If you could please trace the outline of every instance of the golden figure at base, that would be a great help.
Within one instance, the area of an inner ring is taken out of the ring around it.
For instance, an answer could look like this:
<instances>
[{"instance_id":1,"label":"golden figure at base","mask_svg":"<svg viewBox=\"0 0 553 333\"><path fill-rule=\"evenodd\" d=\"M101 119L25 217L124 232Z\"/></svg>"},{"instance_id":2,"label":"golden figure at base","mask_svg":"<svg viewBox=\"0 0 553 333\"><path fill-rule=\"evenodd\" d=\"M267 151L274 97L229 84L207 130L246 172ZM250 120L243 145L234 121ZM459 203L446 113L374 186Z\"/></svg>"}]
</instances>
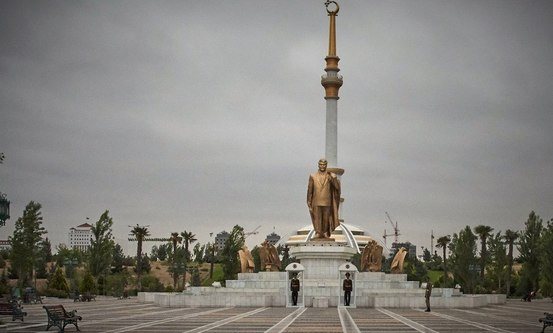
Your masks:
<instances>
[{"instance_id":1,"label":"golden figure at base","mask_svg":"<svg viewBox=\"0 0 553 333\"><path fill-rule=\"evenodd\" d=\"M277 251L274 245L270 244L266 239L261 245L259 252L261 264L260 271L279 271L281 266L281 262Z\"/></svg>"},{"instance_id":2,"label":"golden figure at base","mask_svg":"<svg viewBox=\"0 0 553 333\"><path fill-rule=\"evenodd\" d=\"M244 245L241 250L238 251L241 267L241 272L244 273L253 273L255 268L254 261L253 257L250 251L246 245Z\"/></svg>"},{"instance_id":3,"label":"golden figure at base","mask_svg":"<svg viewBox=\"0 0 553 333\"><path fill-rule=\"evenodd\" d=\"M340 224L338 214L340 199L340 195L341 189L339 180L335 174L327 171L327 160L321 159L318 164L318 172L310 175L308 184L307 199L307 203L315 232L313 239L329 239L331 234Z\"/></svg>"},{"instance_id":4,"label":"golden figure at base","mask_svg":"<svg viewBox=\"0 0 553 333\"><path fill-rule=\"evenodd\" d=\"M403 271L403 266L405 257L407 253L406 249L402 246L397 252L392 262L391 267L391 273L394 274L401 274Z\"/></svg>"},{"instance_id":5,"label":"golden figure at base","mask_svg":"<svg viewBox=\"0 0 553 333\"><path fill-rule=\"evenodd\" d=\"M374 240L370 240L362 251L361 264L361 272L367 271L372 272L380 272L382 268L382 257L383 247Z\"/></svg>"}]
</instances>

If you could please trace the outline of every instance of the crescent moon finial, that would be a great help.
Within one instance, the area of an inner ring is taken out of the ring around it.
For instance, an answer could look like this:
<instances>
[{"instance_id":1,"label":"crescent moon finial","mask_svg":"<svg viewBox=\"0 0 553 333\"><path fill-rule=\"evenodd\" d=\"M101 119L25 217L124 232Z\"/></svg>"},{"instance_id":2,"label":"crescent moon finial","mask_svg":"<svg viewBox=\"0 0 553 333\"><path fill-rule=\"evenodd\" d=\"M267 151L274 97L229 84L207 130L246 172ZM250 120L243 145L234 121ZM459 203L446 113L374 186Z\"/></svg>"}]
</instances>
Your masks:
<instances>
[{"instance_id":1,"label":"crescent moon finial","mask_svg":"<svg viewBox=\"0 0 553 333\"><path fill-rule=\"evenodd\" d=\"M329 1L327 0L325 3L326 9L328 14L331 15L337 15L337 12L338 14L340 8L337 2L335 1ZM336 9L334 10L329 10L329 8L330 4L334 4L336 7Z\"/></svg>"}]
</instances>

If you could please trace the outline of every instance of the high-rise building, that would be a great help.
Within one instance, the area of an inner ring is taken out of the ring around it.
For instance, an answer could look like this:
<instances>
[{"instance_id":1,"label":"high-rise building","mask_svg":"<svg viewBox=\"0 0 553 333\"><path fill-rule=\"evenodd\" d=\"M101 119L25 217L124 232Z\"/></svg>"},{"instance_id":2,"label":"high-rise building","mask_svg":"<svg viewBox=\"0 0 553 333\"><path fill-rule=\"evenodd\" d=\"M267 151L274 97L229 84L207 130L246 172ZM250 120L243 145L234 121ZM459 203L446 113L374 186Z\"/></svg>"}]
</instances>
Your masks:
<instances>
[{"instance_id":1,"label":"high-rise building","mask_svg":"<svg viewBox=\"0 0 553 333\"><path fill-rule=\"evenodd\" d=\"M85 223L75 227L70 228L68 237L69 239L69 247L71 248L78 249L82 251L86 251L91 245L91 241L93 236L92 231L92 225L88 224L89 223Z\"/></svg>"},{"instance_id":2,"label":"high-rise building","mask_svg":"<svg viewBox=\"0 0 553 333\"><path fill-rule=\"evenodd\" d=\"M271 232L273 233L267 235L266 238L267 242L271 245L276 245L280 239L281 237L279 235L274 232Z\"/></svg>"},{"instance_id":3,"label":"high-rise building","mask_svg":"<svg viewBox=\"0 0 553 333\"><path fill-rule=\"evenodd\" d=\"M230 236L229 232L223 231L219 233L218 233L216 237L215 238L215 246L218 251L220 251L224 249L225 243L228 239Z\"/></svg>"}]
</instances>

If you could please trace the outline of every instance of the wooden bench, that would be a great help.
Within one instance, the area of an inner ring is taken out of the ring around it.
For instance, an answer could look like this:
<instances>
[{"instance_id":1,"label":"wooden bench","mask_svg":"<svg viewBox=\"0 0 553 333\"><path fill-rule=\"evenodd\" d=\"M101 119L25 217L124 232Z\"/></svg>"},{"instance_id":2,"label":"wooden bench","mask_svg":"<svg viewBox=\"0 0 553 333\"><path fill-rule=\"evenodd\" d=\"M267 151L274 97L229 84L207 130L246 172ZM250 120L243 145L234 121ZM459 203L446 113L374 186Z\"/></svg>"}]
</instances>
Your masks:
<instances>
[{"instance_id":1,"label":"wooden bench","mask_svg":"<svg viewBox=\"0 0 553 333\"><path fill-rule=\"evenodd\" d=\"M78 326L78 321L82 320L82 317L76 315L76 310L68 312L64 309L63 305L48 305L43 307L46 311L48 318L48 322L46 330L49 330L50 327L55 326L59 328L60 332L64 332L65 325L74 324L78 332L80 330Z\"/></svg>"},{"instance_id":2,"label":"wooden bench","mask_svg":"<svg viewBox=\"0 0 553 333\"><path fill-rule=\"evenodd\" d=\"M549 313L545 312L544 314L545 316L544 318L540 318L539 321L539 322L544 324L543 325L542 333L544 333L545 328L549 326L553 326L553 313Z\"/></svg>"},{"instance_id":3,"label":"wooden bench","mask_svg":"<svg viewBox=\"0 0 553 333\"><path fill-rule=\"evenodd\" d=\"M11 315L12 317L12 322L19 318L23 323L23 318L28 314L25 312L23 312L21 307L15 302L12 302L8 303L0 303L0 315Z\"/></svg>"}]
</instances>

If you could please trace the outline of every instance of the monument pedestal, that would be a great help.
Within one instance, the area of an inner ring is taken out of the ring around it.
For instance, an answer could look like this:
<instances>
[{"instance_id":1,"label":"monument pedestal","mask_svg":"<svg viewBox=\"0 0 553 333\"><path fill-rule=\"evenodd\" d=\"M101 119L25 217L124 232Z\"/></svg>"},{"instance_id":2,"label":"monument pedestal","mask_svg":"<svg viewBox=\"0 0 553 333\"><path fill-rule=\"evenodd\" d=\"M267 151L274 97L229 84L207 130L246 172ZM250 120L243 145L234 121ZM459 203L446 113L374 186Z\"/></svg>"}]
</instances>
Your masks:
<instances>
[{"instance_id":1,"label":"monument pedestal","mask_svg":"<svg viewBox=\"0 0 553 333\"><path fill-rule=\"evenodd\" d=\"M305 268L304 274L304 279L315 280L335 280L339 278L339 268L343 263L347 262L356 254L356 250L344 243L338 243L334 241L326 241L318 240L308 242L303 245L292 247L289 252L290 256L297 258Z\"/></svg>"},{"instance_id":2,"label":"monument pedestal","mask_svg":"<svg viewBox=\"0 0 553 333\"><path fill-rule=\"evenodd\" d=\"M257 273L238 273L238 280L226 280L226 288L202 287L191 287L183 293L138 293L141 302L152 302L161 306L178 307L232 307L236 306L255 307L284 307L290 302L289 297L290 283L287 277L288 272L261 272ZM317 240L290 248L290 255L299 260L303 268L298 274L302 274L300 292L304 301L303 306L310 307L333 307L342 306L343 296L341 270L357 251L344 243ZM386 274L382 272L357 272L355 268L351 307L425 308L424 290L419 287L419 281L407 281L407 274ZM505 295L462 295L458 290L433 288L431 303L433 308L471 308L484 306L488 304L505 304Z\"/></svg>"}]
</instances>

